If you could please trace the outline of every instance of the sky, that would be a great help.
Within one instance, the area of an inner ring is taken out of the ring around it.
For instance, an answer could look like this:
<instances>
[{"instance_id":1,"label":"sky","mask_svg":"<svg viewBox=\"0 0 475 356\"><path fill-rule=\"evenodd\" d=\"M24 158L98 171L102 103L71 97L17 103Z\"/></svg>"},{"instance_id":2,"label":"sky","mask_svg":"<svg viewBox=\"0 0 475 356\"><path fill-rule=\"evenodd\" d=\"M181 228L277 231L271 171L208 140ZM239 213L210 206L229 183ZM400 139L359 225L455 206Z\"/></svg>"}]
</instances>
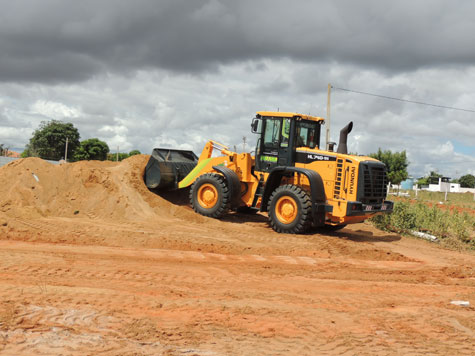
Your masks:
<instances>
[{"instance_id":1,"label":"sky","mask_svg":"<svg viewBox=\"0 0 475 356\"><path fill-rule=\"evenodd\" d=\"M190 149L199 154L208 139L213 139L239 151L255 149L256 136L250 132L250 123L258 110L287 111L325 117L327 110L327 86L331 83L331 141L338 142L339 130L352 120L355 125L348 139L348 150L363 155L379 150L407 151L410 175L418 178L434 170L453 179L475 172L475 2L468 0L371 1L249 0L138 0L134 1L0 0L0 143L13 149L23 149L40 124L54 119L73 123L78 129L82 140L96 137L106 142L112 151L130 152L133 148L149 154L155 146ZM345 89L466 110L447 109L349 92ZM324 148L324 125L321 144Z\"/></svg>"}]
</instances>

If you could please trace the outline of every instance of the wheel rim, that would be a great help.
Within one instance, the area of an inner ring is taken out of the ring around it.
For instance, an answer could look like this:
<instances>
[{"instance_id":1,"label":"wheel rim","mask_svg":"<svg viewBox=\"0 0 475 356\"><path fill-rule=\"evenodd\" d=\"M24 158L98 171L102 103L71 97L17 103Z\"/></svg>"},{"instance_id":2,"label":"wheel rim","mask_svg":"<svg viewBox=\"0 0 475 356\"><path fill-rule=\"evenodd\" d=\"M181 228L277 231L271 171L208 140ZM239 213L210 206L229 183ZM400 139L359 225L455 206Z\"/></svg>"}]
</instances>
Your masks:
<instances>
[{"instance_id":1,"label":"wheel rim","mask_svg":"<svg viewBox=\"0 0 475 356\"><path fill-rule=\"evenodd\" d=\"M286 196L282 196L284 197L279 198L276 204L275 211L276 216L279 221L284 224L289 224L293 222L296 218L298 214L298 206L296 201L292 197Z\"/></svg>"},{"instance_id":2,"label":"wheel rim","mask_svg":"<svg viewBox=\"0 0 475 356\"><path fill-rule=\"evenodd\" d=\"M197 193L197 198L198 202L202 207L207 208L211 208L217 204L218 200L218 192L215 186L207 183L208 184L203 184L199 189Z\"/></svg>"}]
</instances>

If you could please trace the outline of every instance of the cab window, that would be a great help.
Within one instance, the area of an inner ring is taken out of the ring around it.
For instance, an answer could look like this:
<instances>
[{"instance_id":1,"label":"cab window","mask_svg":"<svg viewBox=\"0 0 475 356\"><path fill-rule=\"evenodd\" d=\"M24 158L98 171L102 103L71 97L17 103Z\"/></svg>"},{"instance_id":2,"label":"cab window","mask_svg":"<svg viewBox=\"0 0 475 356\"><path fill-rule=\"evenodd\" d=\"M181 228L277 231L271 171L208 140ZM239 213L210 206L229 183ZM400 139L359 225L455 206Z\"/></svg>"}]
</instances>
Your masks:
<instances>
[{"instance_id":1,"label":"cab window","mask_svg":"<svg viewBox=\"0 0 475 356\"><path fill-rule=\"evenodd\" d=\"M280 147L285 148L286 146L287 148L289 144L290 130L290 119L283 119L282 122L282 128L281 132L282 136Z\"/></svg>"},{"instance_id":2,"label":"cab window","mask_svg":"<svg viewBox=\"0 0 475 356\"><path fill-rule=\"evenodd\" d=\"M280 131L281 121L280 119L276 119L270 118L266 120L264 135L264 139L263 146L266 148L278 148L279 144Z\"/></svg>"},{"instance_id":3,"label":"cab window","mask_svg":"<svg viewBox=\"0 0 475 356\"><path fill-rule=\"evenodd\" d=\"M308 147L313 148L318 145L319 137L319 124L317 123L306 121L299 121L296 126L296 147Z\"/></svg>"}]
</instances>

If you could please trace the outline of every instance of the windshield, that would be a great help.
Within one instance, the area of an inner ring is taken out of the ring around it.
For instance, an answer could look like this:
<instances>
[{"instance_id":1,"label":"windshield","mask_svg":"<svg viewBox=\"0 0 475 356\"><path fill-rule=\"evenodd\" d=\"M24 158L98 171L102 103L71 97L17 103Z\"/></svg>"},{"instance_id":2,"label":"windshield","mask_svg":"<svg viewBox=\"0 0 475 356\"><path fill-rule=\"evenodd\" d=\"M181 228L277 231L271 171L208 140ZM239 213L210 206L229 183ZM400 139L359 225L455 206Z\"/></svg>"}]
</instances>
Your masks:
<instances>
[{"instance_id":1,"label":"windshield","mask_svg":"<svg viewBox=\"0 0 475 356\"><path fill-rule=\"evenodd\" d=\"M315 122L302 120L297 122L296 131L296 147L307 147L314 148L319 145L320 133L320 124Z\"/></svg>"}]
</instances>

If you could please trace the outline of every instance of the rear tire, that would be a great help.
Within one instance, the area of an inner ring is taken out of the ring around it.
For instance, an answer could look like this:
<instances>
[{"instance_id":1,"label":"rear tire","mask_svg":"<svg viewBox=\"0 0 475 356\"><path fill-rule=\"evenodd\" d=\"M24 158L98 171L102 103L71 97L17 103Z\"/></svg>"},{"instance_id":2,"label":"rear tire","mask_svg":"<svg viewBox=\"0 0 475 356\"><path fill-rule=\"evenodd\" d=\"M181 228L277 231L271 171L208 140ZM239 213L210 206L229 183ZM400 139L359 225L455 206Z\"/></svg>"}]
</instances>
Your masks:
<instances>
[{"instance_id":1,"label":"rear tire","mask_svg":"<svg viewBox=\"0 0 475 356\"><path fill-rule=\"evenodd\" d=\"M281 186L279 186L272 194L269 201L269 221L271 226L276 232L283 233L304 233L310 227L312 219L312 207L311 200L307 192L298 186L289 184Z\"/></svg>"},{"instance_id":2,"label":"rear tire","mask_svg":"<svg viewBox=\"0 0 475 356\"><path fill-rule=\"evenodd\" d=\"M229 190L224 177L218 174L208 173L197 178L197 179L192 185L190 191L190 202L194 211L202 215L214 218L221 218L229 209L230 201Z\"/></svg>"}]
</instances>

